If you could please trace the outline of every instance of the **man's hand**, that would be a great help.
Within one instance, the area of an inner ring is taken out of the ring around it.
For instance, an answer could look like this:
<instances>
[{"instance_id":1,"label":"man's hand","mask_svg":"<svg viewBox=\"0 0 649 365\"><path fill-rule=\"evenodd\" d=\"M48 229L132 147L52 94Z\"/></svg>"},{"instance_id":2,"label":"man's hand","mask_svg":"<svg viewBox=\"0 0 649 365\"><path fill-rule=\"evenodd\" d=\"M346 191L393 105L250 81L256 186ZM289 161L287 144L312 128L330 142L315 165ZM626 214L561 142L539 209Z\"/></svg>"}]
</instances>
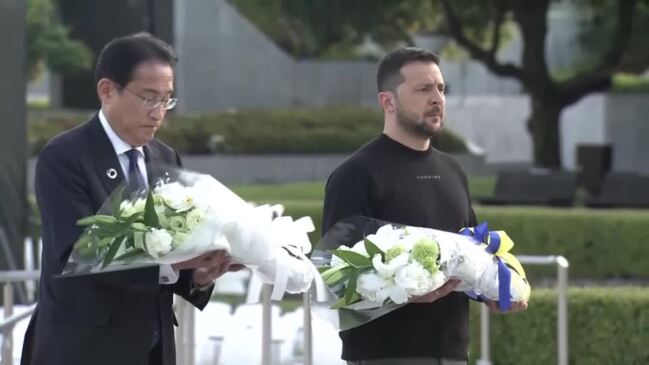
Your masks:
<instances>
[{"instance_id":1,"label":"man's hand","mask_svg":"<svg viewBox=\"0 0 649 365\"><path fill-rule=\"evenodd\" d=\"M447 295L455 289L462 281L458 279L449 279L446 283L434 291L424 295L423 296L413 297L409 300L409 303L431 303Z\"/></svg>"},{"instance_id":2,"label":"man's hand","mask_svg":"<svg viewBox=\"0 0 649 365\"><path fill-rule=\"evenodd\" d=\"M211 251L192 259L171 265L173 269L178 271L188 269L207 268L211 268L222 263L222 262L231 260L226 251L222 250L214 250L216 251Z\"/></svg>"},{"instance_id":3,"label":"man's hand","mask_svg":"<svg viewBox=\"0 0 649 365\"><path fill-rule=\"evenodd\" d=\"M244 268L244 265L234 263L226 251L222 250L218 250L209 252L193 259L188 260L171 266L176 270L193 269L193 282L196 287L207 287L219 277L229 271L238 271Z\"/></svg>"},{"instance_id":4,"label":"man's hand","mask_svg":"<svg viewBox=\"0 0 649 365\"><path fill-rule=\"evenodd\" d=\"M484 301L485 305L489 308L492 313L511 313L518 312L526 310L528 306L528 302L527 301L521 302L512 302L509 310L504 312L500 310L499 306L497 301Z\"/></svg>"},{"instance_id":5,"label":"man's hand","mask_svg":"<svg viewBox=\"0 0 649 365\"><path fill-rule=\"evenodd\" d=\"M230 263L229 261L225 261L210 267L201 267L194 269L193 274L193 281L194 285L200 288L206 287L213 283L217 278L221 276L228 271L229 271Z\"/></svg>"}]
</instances>

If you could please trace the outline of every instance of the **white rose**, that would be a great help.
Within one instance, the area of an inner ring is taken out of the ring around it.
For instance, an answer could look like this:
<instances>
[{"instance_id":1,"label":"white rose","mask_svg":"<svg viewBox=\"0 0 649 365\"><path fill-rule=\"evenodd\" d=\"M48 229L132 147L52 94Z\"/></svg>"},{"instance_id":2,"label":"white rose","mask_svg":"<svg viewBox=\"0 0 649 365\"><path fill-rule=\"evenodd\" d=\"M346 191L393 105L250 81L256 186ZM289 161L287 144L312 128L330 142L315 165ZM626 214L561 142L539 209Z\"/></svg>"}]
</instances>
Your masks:
<instances>
[{"instance_id":1,"label":"white rose","mask_svg":"<svg viewBox=\"0 0 649 365\"><path fill-rule=\"evenodd\" d=\"M145 247L148 254L154 258L158 258L163 255L167 253L171 250L172 246L173 237L164 229L158 229L153 228L145 234Z\"/></svg>"},{"instance_id":2,"label":"white rose","mask_svg":"<svg viewBox=\"0 0 649 365\"><path fill-rule=\"evenodd\" d=\"M204 218L204 212L201 210L197 209L193 209L187 214L186 219L186 226L189 231L192 231L198 227L203 220Z\"/></svg>"},{"instance_id":3,"label":"white rose","mask_svg":"<svg viewBox=\"0 0 649 365\"><path fill-rule=\"evenodd\" d=\"M168 217L167 222L165 225L166 228L168 228L173 231L184 231L187 229L186 220L184 217L180 216L171 216L173 217Z\"/></svg>"},{"instance_id":4,"label":"white rose","mask_svg":"<svg viewBox=\"0 0 649 365\"><path fill-rule=\"evenodd\" d=\"M364 298L369 300L373 302L382 303L387 297L387 292L383 290L386 286L386 282L383 278L376 274L372 273L364 273L359 275L357 281L356 292Z\"/></svg>"},{"instance_id":5,"label":"white rose","mask_svg":"<svg viewBox=\"0 0 649 365\"><path fill-rule=\"evenodd\" d=\"M395 276L395 283L400 287L406 290L411 295L420 296L426 294L435 289L432 274L422 266L419 262L415 261L405 266L398 270Z\"/></svg>"},{"instance_id":6,"label":"white rose","mask_svg":"<svg viewBox=\"0 0 649 365\"><path fill-rule=\"evenodd\" d=\"M390 300L396 304L403 304L407 302L409 296L407 291L399 286L393 283L392 285L388 285L384 290L387 291L387 295L390 299Z\"/></svg>"}]
</instances>

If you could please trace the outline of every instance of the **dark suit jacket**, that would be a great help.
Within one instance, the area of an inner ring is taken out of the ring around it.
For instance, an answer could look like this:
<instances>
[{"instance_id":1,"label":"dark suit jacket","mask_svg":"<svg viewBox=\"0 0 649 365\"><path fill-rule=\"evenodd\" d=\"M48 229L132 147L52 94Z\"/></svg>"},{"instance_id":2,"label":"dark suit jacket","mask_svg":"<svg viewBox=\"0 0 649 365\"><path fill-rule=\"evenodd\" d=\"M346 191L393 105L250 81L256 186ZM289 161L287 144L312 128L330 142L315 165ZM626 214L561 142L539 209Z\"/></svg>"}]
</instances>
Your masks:
<instances>
[{"instance_id":1,"label":"dark suit jacket","mask_svg":"<svg viewBox=\"0 0 649 365\"><path fill-rule=\"evenodd\" d=\"M175 285L159 285L159 268L155 267L69 278L56 278L66 264L74 243L83 231L75 222L81 218L96 213L114 189L124 180L123 171L113 148L96 115L89 121L52 139L40 153L36 170L36 194L41 213L43 245L39 303L26 332L21 365L148 364L155 322L159 319L161 328L163 365L175 364L175 353L173 325L175 319L172 309L173 292L180 295L202 309L208 302L211 290L191 294L191 271L181 271L180 278ZM153 182L156 177L154 166L160 164L180 166L180 158L174 150L154 139L144 149L149 181ZM118 177L110 180L107 173L108 169L116 169Z\"/></svg>"}]
</instances>

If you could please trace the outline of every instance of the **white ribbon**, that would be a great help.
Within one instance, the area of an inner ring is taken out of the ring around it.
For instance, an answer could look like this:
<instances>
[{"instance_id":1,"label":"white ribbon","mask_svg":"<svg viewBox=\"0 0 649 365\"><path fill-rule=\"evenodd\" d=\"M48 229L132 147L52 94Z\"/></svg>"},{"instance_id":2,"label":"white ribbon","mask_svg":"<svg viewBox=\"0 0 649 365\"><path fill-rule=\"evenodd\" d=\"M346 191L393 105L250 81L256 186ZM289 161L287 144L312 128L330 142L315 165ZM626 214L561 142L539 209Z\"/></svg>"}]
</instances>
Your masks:
<instances>
[{"instance_id":1,"label":"white ribbon","mask_svg":"<svg viewBox=\"0 0 649 365\"><path fill-rule=\"evenodd\" d=\"M270 299L280 301L287 291L299 291L304 292L308 290L311 284L315 283L316 297L318 301L326 301L326 286L317 269L305 255L313 249L307 233L315 231L315 227L310 217L303 217L295 221L289 216L280 216L271 222L269 234L270 244L275 248L270 251L271 257L256 269L250 283L247 299L248 304L259 301L263 281L274 284ZM305 288L289 288L289 283L297 266L294 260L298 260L297 265L302 265L306 271L298 270L298 275L307 275L313 278L313 281L309 282ZM271 208L275 214L283 212L283 207L276 205Z\"/></svg>"}]
</instances>

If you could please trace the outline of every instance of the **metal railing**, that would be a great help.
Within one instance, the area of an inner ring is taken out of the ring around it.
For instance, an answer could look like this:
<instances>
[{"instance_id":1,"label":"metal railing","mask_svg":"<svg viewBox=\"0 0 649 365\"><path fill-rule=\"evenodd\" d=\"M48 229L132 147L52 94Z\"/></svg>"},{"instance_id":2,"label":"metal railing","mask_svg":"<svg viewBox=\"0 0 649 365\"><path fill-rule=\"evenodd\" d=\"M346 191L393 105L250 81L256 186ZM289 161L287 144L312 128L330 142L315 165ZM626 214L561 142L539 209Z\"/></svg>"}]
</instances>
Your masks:
<instances>
[{"instance_id":1,"label":"metal railing","mask_svg":"<svg viewBox=\"0 0 649 365\"><path fill-rule=\"evenodd\" d=\"M14 291L13 284L20 283L36 280L40 277L40 271L0 271L0 282L3 286L3 299L4 317L0 324L0 330L3 334L1 348L1 365L13 365L13 329L16 323L30 317L34 311L36 306L35 304L31 305L26 311L16 315L13 314L14 306Z\"/></svg>"},{"instance_id":2,"label":"metal railing","mask_svg":"<svg viewBox=\"0 0 649 365\"><path fill-rule=\"evenodd\" d=\"M557 306L557 365L567 365L569 356L568 341L568 273L569 263L565 257L552 255L546 256L521 255L517 257L522 264L533 265L555 265L557 268L557 289L558 293ZM480 312L480 357L477 362L477 365L491 365L490 342L490 316L489 309L482 304Z\"/></svg>"}]
</instances>

